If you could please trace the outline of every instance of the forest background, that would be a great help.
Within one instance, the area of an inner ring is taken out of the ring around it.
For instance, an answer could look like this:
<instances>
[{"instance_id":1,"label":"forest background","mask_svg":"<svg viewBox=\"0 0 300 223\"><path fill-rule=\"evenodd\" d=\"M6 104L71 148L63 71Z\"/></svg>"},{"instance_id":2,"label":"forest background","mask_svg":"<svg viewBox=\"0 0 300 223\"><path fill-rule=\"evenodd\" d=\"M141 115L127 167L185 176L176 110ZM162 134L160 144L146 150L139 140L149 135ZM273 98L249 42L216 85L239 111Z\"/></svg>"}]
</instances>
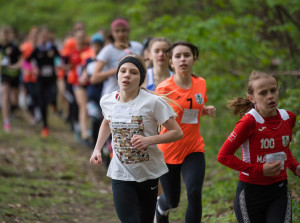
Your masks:
<instances>
[{"instance_id":1,"label":"forest background","mask_svg":"<svg viewBox=\"0 0 300 223\"><path fill-rule=\"evenodd\" d=\"M254 0L250 1L232 0L132 0L88 0L84 1L78 0L13 0L9 1L0 0L0 25L5 24L15 28L19 34L25 35L33 25L46 25L56 33L56 37L62 39L71 29L74 21L82 21L86 24L88 33L92 34L100 29L109 30L111 21L117 17L123 17L129 19L131 28L130 39L142 42L145 38L162 36L166 37L172 41L183 40L194 43L200 50L200 56L194 70L195 74L204 77L207 82L208 103L217 107L217 117L213 119L204 117L201 121L201 130L206 143L206 159L207 165L205 184L203 191L204 222L235 222L232 207L238 173L217 163L216 158L218 152L224 141L230 133L239 117L233 117L226 105L227 100L234 96L245 96L247 79L252 70L260 70L268 72L273 72L279 75L280 91L280 102L279 107L292 111L297 115L297 119L290 148L298 161L300 161L300 54L300 0ZM7 178L4 173L18 173L15 177L23 176L24 172L18 170L13 166L14 162L9 167L0 162L0 180L7 183L6 188L0 186L0 191L3 195L0 199L0 223L2 218L8 222L13 219L28 219L17 210L25 207L20 200L13 203L11 199L17 199L11 195L11 186L17 179L13 177ZM300 203L299 180L289 171L289 182L293 198L293 209L295 222L300 220ZM182 222L186 201L183 193L181 206L170 218L176 222ZM57 143L57 138L46 142L51 146L46 146L36 138L37 143L24 146L33 148L43 147L53 149L53 142ZM78 174L73 166L67 170L67 176L74 180ZM10 138L0 132L1 146L9 146L10 141L2 142ZM73 220L60 222L76 222L73 217ZM101 198L97 207L101 207ZM16 133L21 138L22 132ZM40 215L36 219L44 219ZM89 194L82 192L88 198ZM28 175L38 173L34 171ZM91 195L97 196L97 193Z\"/></svg>"}]
</instances>

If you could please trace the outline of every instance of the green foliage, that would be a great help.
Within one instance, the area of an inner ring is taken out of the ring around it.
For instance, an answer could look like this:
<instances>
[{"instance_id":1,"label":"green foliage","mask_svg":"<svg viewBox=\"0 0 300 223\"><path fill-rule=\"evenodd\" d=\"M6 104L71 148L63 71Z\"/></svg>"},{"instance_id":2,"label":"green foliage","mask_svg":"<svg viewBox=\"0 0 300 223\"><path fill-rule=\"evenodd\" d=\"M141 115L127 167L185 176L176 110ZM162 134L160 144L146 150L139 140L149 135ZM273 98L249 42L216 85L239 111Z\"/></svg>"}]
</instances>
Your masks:
<instances>
[{"instance_id":1,"label":"green foliage","mask_svg":"<svg viewBox=\"0 0 300 223\"><path fill-rule=\"evenodd\" d=\"M117 0L113 1L105 0L89 0L85 1L75 0L53 0L49 1L37 0L20 0L8 1L0 0L0 24L9 24L25 35L31 26L45 24L55 31L60 38L70 31L73 23L79 20L86 22L88 34L91 34L101 28L109 30L111 21L117 17L124 17L129 19L131 28L131 39L141 41L148 36L165 36L172 41L185 40L193 43L200 48L200 56L194 68L194 73L204 77L207 82L208 104L214 105L217 109L217 117L213 119L206 117L201 118L201 129L206 145L206 158L208 162L207 173L203 194L204 209L203 213L205 222L235 222L231 206L237 178L236 172L221 166L216 160L217 153L238 119L232 116L226 106L226 101L234 96L244 96L248 73L255 69L280 73L293 70L300 71L300 7L299 0L254 0L250 1L232 0L177 0L173 1L163 0ZM291 111L298 115L291 144L291 149L296 159L300 161L300 99L299 76L280 76L280 107ZM183 219L186 202L183 198L181 206L171 215L172 220ZM300 220L299 193L293 204L294 220ZM68 162L68 170L62 175L71 179L75 177L72 173L74 167ZM43 143L38 140L31 143L29 139L25 142L34 147L34 143L40 147ZM217 202L220 197L224 197L223 208ZM290 174L291 182L293 186L297 179ZM50 166L54 165L50 159L45 163ZM11 215L12 210L6 209L7 215ZM14 174L14 168L5 170ZM69 158L61 156L63 160ZM15 140L8 137L7 140ZM273 61L278 61L277 65Z\"/></svg>"}]
</instances>

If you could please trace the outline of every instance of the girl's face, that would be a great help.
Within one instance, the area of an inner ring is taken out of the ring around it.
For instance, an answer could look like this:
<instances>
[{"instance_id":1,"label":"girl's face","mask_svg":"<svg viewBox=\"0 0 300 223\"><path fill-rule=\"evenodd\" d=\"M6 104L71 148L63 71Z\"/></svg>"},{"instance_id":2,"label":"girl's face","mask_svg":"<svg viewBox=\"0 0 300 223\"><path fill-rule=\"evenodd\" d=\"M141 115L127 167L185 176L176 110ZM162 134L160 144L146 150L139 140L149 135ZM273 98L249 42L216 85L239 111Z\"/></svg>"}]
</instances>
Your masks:
<instances>
[{"instance_id":1,"label":"girl's face","mask_svg":"<svg viewBox=\"0 0 300 223\"><path fill-rule=\"evenodd\" d=\"M250 101L254 103L256 105L256 109L260 115L264 117L268 117L275 116L277 113L277 108L279 97L279 91L277 82L275 78L271 77L262 77L252 82L253 91L253 95L249 95L248 97Z\"/></svg>"},{"instance_id":2,"label":"girl's face","mask_svg":"<svg viewBox=\"0 0 300 223\"><path fill-rule=\"evenodd\" d=\"M184 75L193 73L192 72L192 68L195 62L195 60L191 50L189 47L182 45L178 45L173 49L172 56L170 63L171 67L174 69L176 74L184 74Z\"/></svg>"},{"instance_id":3,"label":"girl's face","mask_svg":"<svg viewBox=\"0 0 300 223\"><path fill-rule=\"evenodd\" d=\"M103 47L101 44L97 43L93 43L89 46L91 46L91 49L95 52L95 56L96 55L100 52Z\"/></svg>"},{"instance_id":4,"label":"girl's face","mask_svg":"<svg viewBox=\"0 0 300 223\"><path fill-rule=\"evenodd\" d=\"M129 31L127 28L121 25L117 26L112 30L112 35L115 41L120 42L126 42L128 41Z\"/></svg>"},{"instance_id":5,"label":"girl's face","mask_svg":"<svg viewBox=\"0 0 300 223\"><path fill-rule=\"evenodd\" d=\"M1 30L0 28L0 42L4 43L2 44L7 44L9 41L9 31L7 30Z\"/></svg>"},{"instance_id":6,"label":"girl's face","mask_svg":"<svg viewBox=\"0 0 300 223\"><path fill-rule=\"evenodd\" d=\"M143 59L145 63L146 67L150 67L152 64L152 60L150 58L150 54L148 49L146 49L145 51L144 49L143 55Z\"/></svg>"},{"instance_id":7,"label":"girl's face","mask_svg":"<svg viewBox=\"0 0 300 223\"><path fill-rule=\"evenodd\" d=\"M128 62L123 64L122 64L119 70L118 75L118 82L121 92L122 90L124 91L131 92L138 91L140 87L139 85L140 81L140 73L138 69L133 63Z\"/></svg>"},{"instance_id":8,"label":"girl's face","mask_svg":"<svg viewBox=\"0 0 300 223\"><path fill-rule=\"evenodd\" d=\"M150 55L149 55L151 60L152 60L154 65L156 65L160 66L164 65L168 63L168 60L166 54L164 53L165 51L169 46L167 42L163 41L157 41L153 43L150 50Z\"/></svg>"},{"instance_id":9,"label":"girl's face","mask_svg":"<svg viewBox=\"0 0 300 223\"><path fill-rule=\"evenodd\" d=\"M77 31L74 36L76 40L77 43L81 45L84 45L86 40L86 36L84 31Z\"/></svg>"}]
</instances>

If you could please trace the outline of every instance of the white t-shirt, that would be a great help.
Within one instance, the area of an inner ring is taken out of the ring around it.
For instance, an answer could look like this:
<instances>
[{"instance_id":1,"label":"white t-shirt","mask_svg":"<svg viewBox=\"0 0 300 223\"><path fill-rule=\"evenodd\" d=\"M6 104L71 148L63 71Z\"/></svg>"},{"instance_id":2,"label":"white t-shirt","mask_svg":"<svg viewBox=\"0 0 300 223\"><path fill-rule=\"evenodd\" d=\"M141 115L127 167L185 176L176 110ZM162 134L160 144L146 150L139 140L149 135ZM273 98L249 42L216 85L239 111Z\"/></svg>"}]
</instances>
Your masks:
<instances>
[{"instance_id":1,"label":"white t-shirt","mask_svg":"<svg viewBox=\"0 0 300 223\"><path fill-rule=\"evenodd\" d=\"M121 58L122 58L128 54L131 53L139 55L141 55L143 47L141 43L134 41L130 41L130 47L127 49L123 50L115 48L113 44L110 44L104 47L99 53L96 58L98 61L102 61L106 64L102 71L104 71L116 68ZM119 87L117 81L116 75L113 75L103 82L103 88L102 95L108 94L113 92L114 91L119 89Z\"/></svg>"},{"instance_id":2,"label":"white t-shirt","mask_svg":"<svg viewBox=\"0 0 300 223\"><path fill-rule=\"evenodd\" d=\"M137 150L133 148L130 142L133 135L137 135L150 136L157 135L157 122L163 124L171 117L175 116L175 113L168 103L158 96L149 93L144 90L140 90L138 96L130 102L123 103L118 100L118 91L103 96L100 101L100 105L105 119L108 120L112 135L113 157L109 166L107 175L113 179L117 180L141 182L150 179L155 179L169 171L165 163L163 153L158 149L157 145L152 145L144 150Z\"/></svg>"}]
</instances>

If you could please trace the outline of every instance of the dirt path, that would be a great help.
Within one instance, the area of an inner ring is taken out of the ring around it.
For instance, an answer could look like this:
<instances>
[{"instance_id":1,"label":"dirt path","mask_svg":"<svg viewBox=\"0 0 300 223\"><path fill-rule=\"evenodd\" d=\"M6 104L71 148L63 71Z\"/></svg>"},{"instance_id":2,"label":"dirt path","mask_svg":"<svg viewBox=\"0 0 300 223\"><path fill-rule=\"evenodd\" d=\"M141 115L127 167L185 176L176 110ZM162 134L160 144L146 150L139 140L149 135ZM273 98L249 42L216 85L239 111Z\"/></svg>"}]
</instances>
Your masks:
<instances>
[{"instance_id":1,"label":"dirt path","mask_svg":"<svg viewBox=\"0 0 300 223\"><path fill-rule=\"evenodd\" d=\"M68 129L70 127L56 116L51 116L51 129L50 136L46 139L41 139L39 133L40 127L36 126L31 126L25 121L23 116L18 116L13 120L12 127L12 132L8 134L0 130L0 223L29 222L42 223L51 222L69 222L92 223L96 222L111 223L118 222L113 205L110 181L106 176L106 169L103 167L94 167L89 164L89 159L92 149L83 147L79 144L75 142L73 134Z\"/></svg>"}]
</instances>

